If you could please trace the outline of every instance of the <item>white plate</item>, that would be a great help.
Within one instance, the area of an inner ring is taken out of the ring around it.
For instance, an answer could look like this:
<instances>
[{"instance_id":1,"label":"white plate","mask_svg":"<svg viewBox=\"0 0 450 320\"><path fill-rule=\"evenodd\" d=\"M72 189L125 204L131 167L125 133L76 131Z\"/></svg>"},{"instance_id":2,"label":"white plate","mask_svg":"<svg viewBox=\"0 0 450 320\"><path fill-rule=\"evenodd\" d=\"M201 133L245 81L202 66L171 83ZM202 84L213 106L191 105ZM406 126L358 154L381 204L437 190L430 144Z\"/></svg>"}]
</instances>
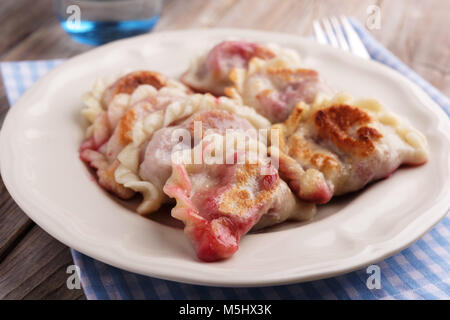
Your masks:
<instances>
[{"instance_id":1,"label":"white plate","mask_svg":"<svg viewBox=\"0 0 450 320\"><path fill-rule=\"evenodd\" d=\"M71 59L50 72L25 93L7 115L0 137L0 168L5 183L10 193L24 211L41 227L61 242L96 259L120 268L155 277L190 283L225 286L254 286L290 283L327 277L357 269L387 257L411 244L445 216L450 202L448 183L450 176L449 152L450 144L450 125L446 114L417 87L395 72L375 62L363 60L349 54L291 35L232 29L228 30L195 30L152 34L112 43ZM424 166L397 171L391 178L372 185L360 193L336 200L322 207L314 220L306 224L294 223L285 224L262 233L251 234L243 238L238 252L229 260L213 263L198 262L182 231L139 216L118 203L98 186L78 156L78 149L82 140L85 124L80 115L82 94L87 91L97 77L129 68L146 68L156 70L175 77L186 69L191 58L214 43L230 37L267 42L276 42L295 49L305 58L308 65L319 70L334 87L348 91L357 97L376 97L391 110L401 115L426 135L431 149L430 161Z\"/></svg>"}]
</instances>

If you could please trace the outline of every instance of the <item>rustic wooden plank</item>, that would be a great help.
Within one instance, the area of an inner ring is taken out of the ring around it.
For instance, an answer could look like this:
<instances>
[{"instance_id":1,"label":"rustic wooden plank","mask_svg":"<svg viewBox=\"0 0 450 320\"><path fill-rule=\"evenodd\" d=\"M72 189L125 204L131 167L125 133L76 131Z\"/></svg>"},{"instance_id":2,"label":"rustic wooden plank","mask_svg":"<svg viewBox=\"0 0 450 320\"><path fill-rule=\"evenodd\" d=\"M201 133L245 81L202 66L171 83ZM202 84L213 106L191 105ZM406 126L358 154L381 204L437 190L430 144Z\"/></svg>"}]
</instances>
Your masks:
<instances>
[{"instance_id":1,"label":"rustic wooden plank","mask_svg":"<svg viewBox=\"0 0 450 320\"><path fill-rule=\"evenodd\" d=\"M4 53L1 60L22 60L47 59L69 57L88 50L91 48L71 41L69 37L60 27L58 22L52 12L50 16L46 14L51 11L51 3L46 5L33 6L32 14L24 14L21 20L16 18L14 21L10 21L9 28L17 28L23 30L29 27L26 19L36 19L36 15L40 15L39 19L41 27L13 48ZM27 232L34 224L15 203L5 188L1 180L0 189L0 262L5 258L5 254L9 253L17 243ZM5 93L3 82L0 85L0 125L2 124L9 106ZM22 22L25 28L22 29ZM2 28L2 33L6 30ZM0 46L0 50L5 48ZM41 10L40 14L37 9Z\"/></svg>"},{"instance_id":2,"label":"rustic wooden plank","mask_svg":"<svg viewBox=\"0 0 450 320\"><path fill-rule=\"evenodd\" d=\"M84 293L80 290L68 290L66 286L67 275L65 271L67 266L73 262L68 248L51 237L31 221L15 203L6 190L2 180L0 186L0 298L9 299L85 299ZM0 49L1 61L47 59L69 57L90 49L90 47L75 43L69 37L60 27L51 9L51 0L39 1L30 6L30 1L2 1L0 5L0 17L2 21ZM9 107L6 97L3 83L0 83L0 126Z\"/></svg>"},{"instance_id":3,"label":"rustic wooden plank","mask_svg":"<svg viewBox=\"0 0 450 320\"><path fill-rule=\"evenodd\" d=\"M450 25L448 17L450 10L450 2L446 1L384 1L380 4L382 9L381 18L382 16L381 29L372 31L372 34L391 51L418 73L425 79L429 81L446 95L450 97L450 33L448 32Z\"/></svg>"},{"instance_id":4,"label":"rustic wooden plank","mask_svg":"<svg viewBox=\"0 0 450 320\"><path fill-rule=\"evenodd\" d=\"M2 179L0 175L0 262L1 262L28 230L32 227L33 223L16 204L7 191ZM7 100L4 87L2 82L0 82L0 128L3 123L4 119L9 108L9 104Z\"/></svg>"},{"instance_id":5,"label":"rustic wooden plank","mask_svg":"<svg viewBox=\"0 0 450 320\"><path fill-rule=\"evenodd\" d=\"M67 276L66 271L67 267L73 263L69 250L66 246L54 239L40 228L35 226L6 258L0 265L0 299L77 299L84 295L81 289L69 290L66 285Z\"/></svg>"},{"instance_id":6,"label":"rustic wooden plank","mask_svg":"<svg viewBox=\"0 0 450 320\"><path fill-rule=\"evenodd\" d=\"M32 221L27 217L10 196L5 187L0 177L0 262L4 260L5 257L20 239L22 234L26 233L33 225Z\"/></svg>"},{"instance_id":7,"label":"rustic wooden plank","mask_svg":"<svg viewBox=\"0 0 450 320\"><path fill-rule=\"evenodd\" d=\"M47 22L19 44L3 55L2 60L10 61L25 60L54 59L68 58L93 48L93 47L72 41L60 26L56 18L52 17Z\"/></svg>"},{"instance_id":8,"label":"rustic wooden plank","mask_svg":"<svg viewBox=\"0 0 450 320\"><path fill-rule=\"evenodd\" d=\"M2 22L0 30L1 41L0 42L0 55L7 49L17 44L27 37L47 21L47 19L54 16L52 9L52 0L28 1L30 0L15 0L11 1L0 1L0 21Z\"/></svg>"}]
</instances>

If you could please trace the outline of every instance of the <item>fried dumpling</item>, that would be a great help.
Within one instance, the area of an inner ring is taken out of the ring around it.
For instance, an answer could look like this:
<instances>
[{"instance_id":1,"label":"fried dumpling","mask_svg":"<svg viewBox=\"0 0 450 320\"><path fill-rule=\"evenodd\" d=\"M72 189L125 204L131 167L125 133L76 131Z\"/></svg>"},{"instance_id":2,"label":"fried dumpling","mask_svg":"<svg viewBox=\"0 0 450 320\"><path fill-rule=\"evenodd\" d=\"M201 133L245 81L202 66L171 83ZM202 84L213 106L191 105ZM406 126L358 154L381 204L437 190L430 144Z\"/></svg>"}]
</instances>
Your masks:
<instances>
[{"instance_id":1,"label":"fried dumpling","mask_svg":"<svg viewBox=\"0 0 450 320\"><path fill-rule=\"evenodd\" d=\"M189 69L182 75L181 81L188 86L199 92L210 92L217 96L224 95L224 89L232 84L229 75L234 68L247 69L249 62L255 58L266 60L279 56L283 56L286 61L288 60L297 65L299 59L295 52L285 49L281 49L274 45L263 45L255 43L243 41L225 41L216 45L206 54L197 58L191 65Z\"/></svg>"},{"instance_id":2,"label":"fried dumpling","mask_svg":"<svg viewBox=\"0 0 450 320\"><path fill-rule=\"evenodd\" d=\"M93 125L88 129L88 136L92 135L92 131L104 133L100 142L104 142L109 136L127 110L129 108L137 102L144 99L150 95L163 88L171 88L183 92L187 94L191 91L179 82L168 78L159 73L153 71L141 70L119 75L115 75L103 77L96 80L91 90L83 96L83 101L86 107L81 111L85 118L92 124L94 124L96 119L99 114L105 112L104 121L99 121L97 125Z\"/></svg>"},{"instance_id":3,"label":"fried dumpling","mask_svg":"<svg viewBox=\"0 0 450 320\"><path fill-rule=\"evenodd\" d=\"M303 169L320 171L330 189L330 194L338 195L364 188L369 182L388 177L402 164L413 165L420 165L426 163L428 156L427 141L422 134L385 109L379 102L370 99L362 100L356 100L345 94L339 93L333 99L319 98L310 105L304 103L297 105L290 117L282 124L273 125L272 130L277 130L279 135L278 148L273 153L279 152L279 168L280 174L297 194L302 194L302 178L304 174Z\"/></svg>"},{"instance_id":4,"label":"fried dumpling","mask_svg":"<svg viewBox=\"0 0 450 320\"><path fill-rule=\"evenodd\" d=\"M187 150L188 157L180 157L180 161L174 161L171 176L164 186L164 192L170 197L175 198L177 203L171 212L172 216L185 224L185 233L190 240L196 252L198 258L204 261L214 261L230 257L236 252L241 238L260 221L264 215L271 215L263 224L276 221L280 222L290 217L309 218L315 213L315 206L311 204L303 204L297 207L297 200L288 187L279 177L276 169L263 157L252 149L242 150L236 149L234 153L219 158L221 162L207 161L208 157L213 154L212 150L219 145L225 145L224 137L219 135L213 135L205 138L202 144L197 145L193 150ZM196 149L200 149L203 159L202 163L195 164L192 160Z\"/></svg>"},{"instance_id":5,"label":"fried dumpling","mask_svg":"<svg viewBox=\"0 0 450 320\"><path fill-rule=\"evenodd\" d=\"M139 191L143 193L144 199L137 211L141 214L148 214L158 209L163 202L167 200L162 189L172 171L172 154L176 147L191 148L206 135L214 133L223 134L230 130L241 137L246 136L257 139L257 129L268 128L271 124L248 107L237 105L228 98L215 99L211 96L202 96L200 100L193 96L190 102L199 104L193 108L199 110L180 123L157 130L143 152L140 155L140 163L138 173L140 184L148 184L147 192ZM204 99L210 100L208 104L204 104ZM133 186L128 183L124 185Z\"/></svg>"},{"instance_id":6,"label":"fried dumpling","mask_svg":"<svg viewBox=\"0 0 450 320\"><path fill-rule=\"evenodd\" d=\"M134 195L133 190L116 181L115 172L121 165L118 156L125 147L135 140L136 124L140 124L152 114L160 118L165 109L172 103L185 97L190 92L187 88L173 80L168 80L163 76L157 73L149 71L140 71L128 74L120 78L108 86L96 84L85 100L87 108L82 112L92 124L87 131L87 136L80 149L80 158L97 171L99 182L105 189L124 199L128 199Z\"/></svg>"}]
</instances>

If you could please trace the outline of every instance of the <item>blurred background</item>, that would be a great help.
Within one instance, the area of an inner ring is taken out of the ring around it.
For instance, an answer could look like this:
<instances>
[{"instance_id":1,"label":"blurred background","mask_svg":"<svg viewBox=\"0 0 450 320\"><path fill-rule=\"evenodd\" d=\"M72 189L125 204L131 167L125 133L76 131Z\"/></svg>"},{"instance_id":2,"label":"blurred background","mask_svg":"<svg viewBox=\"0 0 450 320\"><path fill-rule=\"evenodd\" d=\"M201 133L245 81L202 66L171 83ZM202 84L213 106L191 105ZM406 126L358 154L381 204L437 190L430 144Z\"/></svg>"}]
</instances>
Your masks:
<instances>
[{"instance_id":1,"label":"blurred background","mask_svg":"<svg viewBox=\"0 0 450 320\"><path fill-rule=\"evenodd\" d=\"M286 32L306 36L313 36L312 20L333 15L344 15L355 18L365 25L370 22L373 5L380 9L380 26L371 30L372 35L390 50L444 93L450 94L450 78L448 74L450 57L450 36L449 29L450 1L434 0L423 1L413 0L386 1L380 0L325 0L321 1L307 0L126 0L127 5L116 5L114 10L96 9L85 4L90 0L1 0L0 5L0 54L3 61L66 58L90 50L92 46L73 41L60 23L71 16L76 16L76 12L67 8L73 3L77 3L81 9L81 24L77 27L82 31L87 29L101 32L107 30L109 25L97 26L83 24L84 19L91 21L97 19L109 21L114 20L114 14L121 20L130 20L130 24L117 31L116 37L132 35L153 30L149 32L190 28L214 28L218 27L245 28ZM101 3L124 2L115 0L96 0ZM102 39L97 42L108 41L108 35ZM99 16L99 12L106 14L106 18ZM137 24L134 20L141 20Z\"/></svg>"},{"instance_id":2,"label":"blurred background","mask_svg":"<svg viewBox=\"0 0 450 320\"><path fill-rule=\"evenodd\" d=\"M92 49L95 45L119 38L145 33L190 28L245 28L284 32L307 37L313 37L313 21L324 17L344 15L354 18L367 27L374 37L404 62L446 95L450 97L450 1L434 0L389 0L222 0L126 0L126 6L115 0L99 0L97 4L87 3L93 1L57 0L0 0L0 61L64 59ZM47 234L30 220L14 202L0 179L0 298L19 299L24 298L45 299L84 299L83 290L68 290L65 284L67 278L66 267L74 263L68 248ZM9 107L3 85L0 81L0 127ZM77 9L71 5L80 6L81 14L77 23ZM380 15L378 20L373 19L374 9Z\"/></svg>"}]
</instances>

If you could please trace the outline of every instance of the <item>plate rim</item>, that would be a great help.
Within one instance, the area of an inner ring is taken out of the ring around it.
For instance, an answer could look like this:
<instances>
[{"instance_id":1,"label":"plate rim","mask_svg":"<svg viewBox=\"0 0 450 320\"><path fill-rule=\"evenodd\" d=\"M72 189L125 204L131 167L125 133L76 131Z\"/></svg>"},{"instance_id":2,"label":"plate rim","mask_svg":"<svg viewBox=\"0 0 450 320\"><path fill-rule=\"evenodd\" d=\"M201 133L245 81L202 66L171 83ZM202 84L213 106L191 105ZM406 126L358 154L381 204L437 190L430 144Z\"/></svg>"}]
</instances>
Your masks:
<instances>
[{"instance_id":1,"label":"plate rim","mask_svg":"<svg viewBox=\"0 0 450 320\"><path fill-rule=\"evenodd\" d=\"M77 243L77 235L63 232L55 232L45 218L47 214L24 197L18 186L14 186L13 179L8 171L7 148L7 141L9 124L16 115L20 112L21 104L29 95L33 94L33 89L49 80L65 65L73 64L94 52L98 52L128 42L133 42L139 39L161 37L167 34L190 34L199 32L203 33L232 34L242 33L239 37L244 38L252 34L259 35L266 35L271 41L276 42L276 38L280 37L294 39L315 46L322 46L313 41L294 34L229 28L227 29L191 29L159 32L116 41L81 54L67 60L43 76L26 91L7 112L0 134L0 169L4 183L11 196L23 211L44 230L59 241L74 249L103 262L125 270L149 276L167 280L199 285L231 287L254 287L295 283L320 279L338 275L359 269L364 266L384 259L404 249L420 238L446 216L449 208L443 204L447 199L450 204L450 190L444 190L443 199L426 210L399 233L387 240L370 245L349 260L354 260L371 247L378 245L391 248L390 250L379 250L378 254L369 259L359 258L359 262L349 263L345 266L341 266L310 275L302 275L263 279L250 279L246 281L240 280L203 279L202 275L196 277L164 273L145 270L138 266L131 266L120 261L121 255L113 259L95 250L95 246L91 249ZM378 62L372 60L368 61L358 58L375 66L384 68L383 73L391 77L397 82L401 82L410 86L416 98L427 104L435 113L442 113L438 123L450 128L448 117L442 109L417 85L399 73ZM406 229L411 229L415 231L413 236L402 238L402 245L387 245L391 242L398 242L397 237L404 234ZM423 224L417 223L423 216L427 216L427 223ZM339 54L348 55L355 59L351 54L339 51ZM336 52L340 50L322 45ZM445 136L450 142L450 134L446 134ZM428 222L432 216L432 222ZM442 120L443 116L447 121Z\"/></svg>"}]
</instances>

